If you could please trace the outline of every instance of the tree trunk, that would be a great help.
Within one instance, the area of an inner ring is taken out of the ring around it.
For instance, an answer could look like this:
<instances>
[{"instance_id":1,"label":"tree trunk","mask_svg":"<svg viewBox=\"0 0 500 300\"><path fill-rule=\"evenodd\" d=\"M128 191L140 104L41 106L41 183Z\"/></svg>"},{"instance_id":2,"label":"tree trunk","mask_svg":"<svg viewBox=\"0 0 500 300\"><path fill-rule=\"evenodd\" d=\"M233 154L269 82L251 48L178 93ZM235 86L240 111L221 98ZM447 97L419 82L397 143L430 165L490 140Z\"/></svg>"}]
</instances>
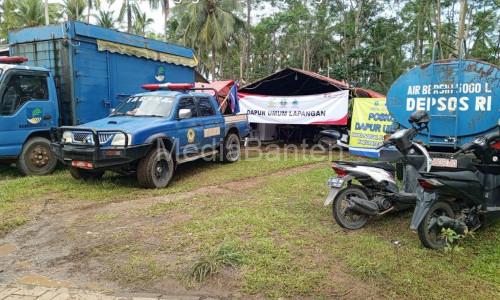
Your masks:
<instances>
[{"instance_id":1,"label":"tree trunk","mask_svg":"<svg viewBox=\"0 0 500 300\"><path fill-rule=\"evenodd\" d=\"M243 80L244 67L245 55L244 57L245 52L244 54L245 51L244 50L241 56L240 55L239 72L239 79L242 80Z\"/></svg>"},{"instance_id":2,"label":"tree trunk","mask_svg":"<svg viewBox=\"0 0 500 300\"><path fill-rule=\"evenodd\" d=\"M211 65L211 73L212 77L211 80L214 81L215 81L216 73L216 48L214 43L212 43L212 47L211 52L212 50Z\"/></svg>"},{"instance_id":3,"label":"tree trunk","mask_svg":"<svg viewBox=\"0 0 500 300\"><path fill-rule=\"evenodd\" d=\"M363 7L364 0L358 0L357 3L356 7L354 25L354 29L355 49L358 50L360 46L361 37L360 34L360 20Z\"/></svg>"},{"instance_id":4,"label":"tree trunk","mask_svg":"<svg viewBox=\"0 0 500 300\"><path fill-rule=\"evenodd\" d=\"M163 0L162 2L162 6L164 17L164 40L167 41L168 41L168 29L167 24L168 26L168 20L170 9L169 0Z\"/></svg>"},{"instance_id":5,"label":"tree trunk","mask_svg":"<svg viewBox=\"0 0 500 300\"><path fill-rule=\"evenodd\" d=\"M248 71L250 64L250 54L251 48L250 50L251 40L250 30L251 26L251 8L252 2L251 0L247 0L246 3L247 14L246 23L247 26L246 31L246 40L244 48L245 50L245 60L243 68L244 68L245 75L248 79Z\"/></svg>"},{"instance_id":6,"label":"tree trunk","mask_svg":"<svg viewBox=\"0 0 500 300\"><path fill-rule=\"evenodd\" d=\"M49 17L48 0L45 0L44 8L45 20L45 25L49 25Z\"/></svg>"},{"instance_id":7,"label":"tree trunk","mask_svg":"<svg viewBox=\"0 0 500 300\"><path fill-rule=\"evenodd\" d=\"M221 59L219 63L219 75L220 79L224 79L224 75L223 62L225 60ZM227 52L226 54L222 53L221 54L226 57L227 57Z\"/></svg>"},{"instance_id":8,"label":"tree trunk","mask_svg":"<svg viewBox=\"0 0 500 300\"><path fill-rule=\"evenodd\" d=\"M435 14L436 32L436 39L437 41L441 41L441 6L440 4L441 0L436 0L435 3Z\"/></svg>"},{"instance_id":9,"label":"tree trunk","mask_svg":"<svg viewBox=\"0 0 500 300\"><path fill-rule=\"evenodd\" d=\"M463 45L463 41L465 40L465 20L467 12L467 0L460 0L460 9L459 16L458 31L456 43L456 51L457 57L459 57L461 52L466 49L462 49Z\"/></svg>"},{"instance_id":10,"label":"tree trunk","mask_svg":"<svg viewBox=\"0 0 500 300\"><path fill-rule=\"evenodd\" d=\"M128 33L132 33L132 15L130 3L129 1L131 0L126 0L127 18L127 31Z\"/></svg>"}]
</instances>

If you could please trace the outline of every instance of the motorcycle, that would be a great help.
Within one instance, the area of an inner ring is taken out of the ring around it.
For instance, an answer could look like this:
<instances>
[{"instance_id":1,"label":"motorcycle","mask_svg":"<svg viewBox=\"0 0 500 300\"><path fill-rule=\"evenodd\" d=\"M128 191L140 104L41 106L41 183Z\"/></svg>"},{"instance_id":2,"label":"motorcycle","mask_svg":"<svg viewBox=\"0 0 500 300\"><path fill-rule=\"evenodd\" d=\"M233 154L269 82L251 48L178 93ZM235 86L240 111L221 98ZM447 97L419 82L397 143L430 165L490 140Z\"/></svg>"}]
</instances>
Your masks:
<instances>
[{"instance_id":1,"label":"motorcycle","mask_svg":"<svg viewBox=\"0 0 500 300\"><path fill-rule=\"evenodd\" d=\"M318 144L326 150L331 150L335 149L339 147L342 148L348 148L349 140L349 131L345 129L338 130L334 129L321 130L319 134Z\"/></svg>"},{"instance_id":2,"label":"motorcycle","mask_svg":"<svg viewBox=\"0 0 500 300\"><path fill-rule=\"evenodd\" d=\"M439 249L446 246L446 240L442 233L443 229L449 228L460 234L474 231L485 225L500 218L500 130L483 136L476 137L471 143L463 145L459 151L454 154L452 158L462 155L468 155L472 154L475 159L471 164L462 169L449 170L436 172L422 173L418 181L424 190L424 196L418 199L410 226L412 230L417 230L420 241L426 248Z\"/></svg>"},{"instance_id":3,"label":"motorcycle","mask_svg":"<svg viewBox=\"0 0 500 300\"><path fill-rule=\"evenodd\" d=\"M417 143L413 142L413 138L420 132L428 128L429 116L425 111L419 111L412 114L409 119L412 128L399 130L392 134L378 149L394 145L399 152L400 159L403 164L403 188L399 189L395 176L395 168L390 162L360 162L334 161L332 167L338 176L329 179L327 183L330 191L324 203L325 207L332 204L333 216L337 223L344 228L354 230L362 228L371 216L381 216L392 211L399 211L411 208L415 205L417 198L416 194L420 187L417 181L419 171L430 171L432 160L425 147ZM355 179L359 184L353 183Z\"/></svg>"}]
</instances>

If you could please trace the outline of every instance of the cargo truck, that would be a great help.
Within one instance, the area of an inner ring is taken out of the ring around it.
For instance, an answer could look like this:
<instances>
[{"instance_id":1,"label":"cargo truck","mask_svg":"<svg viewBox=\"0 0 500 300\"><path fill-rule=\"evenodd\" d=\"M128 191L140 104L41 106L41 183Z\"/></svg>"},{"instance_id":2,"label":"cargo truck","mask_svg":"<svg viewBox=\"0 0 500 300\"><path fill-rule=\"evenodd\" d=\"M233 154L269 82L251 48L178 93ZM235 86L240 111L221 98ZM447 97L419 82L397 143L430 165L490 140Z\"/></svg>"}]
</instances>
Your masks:
<instances>
[{"instance_id":1,"label":"cargo truck","mask_svg":"<svg viewBox=\"0 0 500 300\"><path fill-rule=\"evenodd\" d=\"M198 64L192 49L78 22L66 22L61 24L32 28L27 28L9 33L10 57L0 58L0 162L15 162L21 173L25 175L43 175L52 172L56 166L57 159L50 150L50 128L67 125L79 125L108 116L112 109L130 96L141 91L141 84L151 82L194 82L195 76L194 67Z\"/></svg>"}]
</instances>

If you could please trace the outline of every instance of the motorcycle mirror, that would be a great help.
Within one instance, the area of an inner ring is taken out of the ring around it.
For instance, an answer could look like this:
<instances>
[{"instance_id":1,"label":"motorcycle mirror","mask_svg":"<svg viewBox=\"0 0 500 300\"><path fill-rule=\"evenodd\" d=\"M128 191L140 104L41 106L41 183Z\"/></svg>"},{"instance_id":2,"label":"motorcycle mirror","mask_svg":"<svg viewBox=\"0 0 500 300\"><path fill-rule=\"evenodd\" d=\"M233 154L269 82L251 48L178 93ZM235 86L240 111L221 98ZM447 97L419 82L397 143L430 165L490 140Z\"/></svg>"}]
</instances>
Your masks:
<instances>
[{"instance_id":1,"label":"motorcycle mirror","mask_svg":"<svg viewBox=\"0 0 500 300\"><path fill-rule=\"evenodd\" d=\"M419 110L412 113L408 119L409 123L413 125L413 123L418 124L420 127L422 123L423 124L427 123L430 121L430 117L428 113L427 112L423 110Z\"/></svg>"}]
</instances>

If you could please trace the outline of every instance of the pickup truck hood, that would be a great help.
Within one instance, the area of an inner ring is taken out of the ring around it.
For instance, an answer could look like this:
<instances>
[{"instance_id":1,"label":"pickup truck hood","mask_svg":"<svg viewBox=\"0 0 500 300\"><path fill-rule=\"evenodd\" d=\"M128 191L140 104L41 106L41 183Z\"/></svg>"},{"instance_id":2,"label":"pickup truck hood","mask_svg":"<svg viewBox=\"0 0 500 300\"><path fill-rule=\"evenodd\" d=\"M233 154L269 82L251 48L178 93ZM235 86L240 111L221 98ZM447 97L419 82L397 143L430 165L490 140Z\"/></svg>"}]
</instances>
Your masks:
<instances>
[{"instance_id":1,"label":"pickup truck hood","mask_svg":"<svg viewBox=\"0 0 500 300\"><path fill-rule=\"evenodd\" d=\"M89 128L97 130L119 130L124 131L127 133L133 134L137 132L158 127L160 125L166 125L166 121L165 118L153 117L145 117L123 116L113 116L80 125L79 127L85 128Z\"/></svg>"}]
</instances>

